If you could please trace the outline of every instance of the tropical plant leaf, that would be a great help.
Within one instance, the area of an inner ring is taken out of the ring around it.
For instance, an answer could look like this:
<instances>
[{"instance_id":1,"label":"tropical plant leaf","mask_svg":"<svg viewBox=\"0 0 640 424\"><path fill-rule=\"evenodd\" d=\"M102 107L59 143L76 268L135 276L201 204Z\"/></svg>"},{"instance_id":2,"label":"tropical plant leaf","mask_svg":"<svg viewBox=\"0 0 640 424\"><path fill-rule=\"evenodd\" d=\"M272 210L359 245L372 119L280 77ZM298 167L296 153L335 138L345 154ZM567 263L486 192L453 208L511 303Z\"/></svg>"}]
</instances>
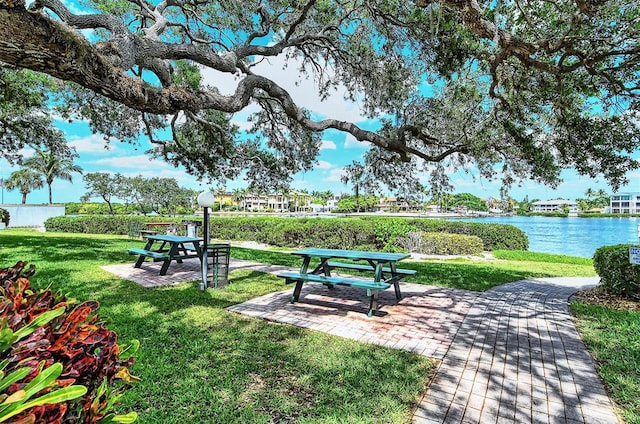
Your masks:
<instances>
[{"instance_id":1,"label":"tropical plant leaf","mask_svg":"<svg viewBox=\"0 0 640 424\"><path fill-rule=\"evenodd\" d=\"M5 391L10 385L26 377L32 370L28 367L23 367L13 372L0 380L0 393Z\"/></svg>"}]
</instances>

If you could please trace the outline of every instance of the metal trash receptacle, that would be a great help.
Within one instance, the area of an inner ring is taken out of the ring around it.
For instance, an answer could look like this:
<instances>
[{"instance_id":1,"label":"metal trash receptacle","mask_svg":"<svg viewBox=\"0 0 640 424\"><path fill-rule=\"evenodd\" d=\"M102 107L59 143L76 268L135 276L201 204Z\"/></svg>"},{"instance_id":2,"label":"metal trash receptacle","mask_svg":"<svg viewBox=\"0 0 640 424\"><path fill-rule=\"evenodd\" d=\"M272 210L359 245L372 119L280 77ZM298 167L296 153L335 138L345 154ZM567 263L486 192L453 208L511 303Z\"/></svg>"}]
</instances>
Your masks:
<instances>
[{"instance_id":1,"label":"metal trash receptacle","mask_svg":"<svg viewBox=\"0 0 640 424\"><path fill-rule=\"evenodd\" d=\"M221 288L227 286L229 282L228 279L230 255L230 244L226 243L216 243L207 245L207 287L212 288Z\"/></svg>"},{"instance_id":2,"label":"metal trash receptacle","mask_svg":"<svg viewBox=\"0 0 640 424\"><path fill-rule=\"evenodd\" d=\"M198 237L198 229L202 224L202 223L198 221L186 220L182 220L181 224L185 226L186 228L185 235L188 237Z\"/></svg>"}]
</instances>

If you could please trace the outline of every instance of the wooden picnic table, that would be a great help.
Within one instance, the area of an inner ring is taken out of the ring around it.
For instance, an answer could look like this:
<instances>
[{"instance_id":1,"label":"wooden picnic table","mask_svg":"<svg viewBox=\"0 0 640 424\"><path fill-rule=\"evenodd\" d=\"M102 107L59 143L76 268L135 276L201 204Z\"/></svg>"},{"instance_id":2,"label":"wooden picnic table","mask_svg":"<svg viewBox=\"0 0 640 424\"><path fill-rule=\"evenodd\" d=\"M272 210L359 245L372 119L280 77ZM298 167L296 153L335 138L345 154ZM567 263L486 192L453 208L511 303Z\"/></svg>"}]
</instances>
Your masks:
<instances>
[{"instance_id":1,"label":"wooden picnic table","mask_svg":"<svg viewBox=\"0 0 640 424\"><path fill-rule=\"evenodd\" d=\"M147 242L144 248L129 248L128 253L134 255L139 255L134 267L139 269L147 257L152 258L154 262L163 262L159 275L165 275L172 261L182 263L183 259L194 258L196 257L202 259L202 250L201 245L202 239L198 238L172 235L148 235Z\"/></svg>"},{"instance_id":2,"label":"wooden picnic table","mask_svg":"<svg viewBox=\"0 0 640 424\"><path fill-rule=\"evenodd\" d=\"M377 310L377 301L379 292L388 288L392 285L394 286L396 298L401 299L399 282L404 276L416 274L415 270L397 268L396 263L411 256L405 253L394 253L333 249L309 248L292 252L292 254L304 258L299 272L283 272L277 275L285 279L286 283L297 283L291 298L291 303L298 302L303 283L310 281L321 283L332 289L334 285L344 285L354 287L365 288L370 299L368 314L370 318ZM372 279L364 279L353 276L335 276L330 273L335 269L342 269L373 273ZM320 262L312 270L308 270L312 260ZM342 262L347 259L352 262Z\"/></svg>"}]
</instances>

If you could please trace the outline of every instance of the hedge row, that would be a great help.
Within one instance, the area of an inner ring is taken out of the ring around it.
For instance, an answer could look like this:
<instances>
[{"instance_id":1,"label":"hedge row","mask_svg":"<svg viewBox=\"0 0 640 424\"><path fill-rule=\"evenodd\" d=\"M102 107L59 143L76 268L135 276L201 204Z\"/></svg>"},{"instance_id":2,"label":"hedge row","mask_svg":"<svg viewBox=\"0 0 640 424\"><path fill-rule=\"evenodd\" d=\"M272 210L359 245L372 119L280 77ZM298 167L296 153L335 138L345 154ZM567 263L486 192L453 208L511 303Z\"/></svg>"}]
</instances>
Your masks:
<instances>
[{"instance_id":1,"label":"hedge row","mask_svg":"<svg viewBox=\"0 0 640 424\"><path fill-rule=\"evenodd\" d=\"M640 265L635 265L630 263L629 252L629 247L640 247L636 245L624 244L619 245L603 246L595 251L593 262L595 270L600 277L600 282L601 286L611 293L622 296L636 299L640 299Z\"/></svg>"},{"instance_id":2,"label":"hedge row","mask_svg":"<svg viewBox=\"0 0 640 424\"><path fill-rule=\"evenodd\" d=\"M480 237L486 250L528 250L528 239L525 233L514 226L502 224L488 224L421 219L384 217L360 217L339 219L317 218L238 217L231 218L210 218L210 232L211 238L242 241L254 241L271 245L292 248L309 246L331 248L393 251L402 250L399 238L406 237L410 232L445 233L459 234ZM129 234L130 223L157 222L161 221L180 222L174 218L166 218L131 216L86 216L74 217L63 216L48 219L45 223L46 231L116 234L123 235Z\"/></svg>"},{"instance_id":3,"label":"hedge row","mask_svg":"<svg viewBox=\"0 0 640 424\"><path fill-rule=\"evenodd\" d=\"M472 255L477 256L481 254L484 250L483 242L479 237L459 234L416 232L410 232L406 238L401 238L401 245L411 252L433 255Z\"/></svg>"},{"instance_id":4,"label":"hedge row","mask_svg":"<svg viewBox=\"0 0 640 424\"><path fill-rule=\"evenodd\" d=\"M10 219L10 214L7 210L0 208L0 222L4 223L7 227L9 225Z\"/></svg>"}]
</instances>

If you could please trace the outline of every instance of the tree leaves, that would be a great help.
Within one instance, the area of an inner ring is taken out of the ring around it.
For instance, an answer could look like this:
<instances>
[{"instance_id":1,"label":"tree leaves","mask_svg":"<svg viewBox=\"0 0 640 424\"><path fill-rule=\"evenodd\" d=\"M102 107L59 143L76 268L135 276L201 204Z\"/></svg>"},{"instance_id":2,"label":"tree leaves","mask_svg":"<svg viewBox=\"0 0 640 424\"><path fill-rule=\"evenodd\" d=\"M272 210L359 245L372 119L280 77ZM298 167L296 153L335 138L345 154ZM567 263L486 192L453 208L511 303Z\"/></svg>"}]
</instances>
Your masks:
<instances>
[{"instance_id":1,"label":"tree leaves","mask_svg":"<svg viewBox=\"0 0 640 424\"><path fill-rule=\"evenodd\" d=\"M581 175L602 175L616 188L625 182L625 172L640 166L627 158L640 143L635 122L623 112L637 112L640 93L640 28L636 4L630 0L589 3L572 1L516 3L479 3L469 0L403 2L398 0L298 1L177 3L168 8L164 4L96 0L92 3L100 13L94 15L74 14L58 1L42 0L37 4L45 11L53 11L67 26L55 25L55 18L0 6L7 27L0 29L0 39L10 40L21 52L0 44L0 60L29 67L78 84L92 92L73 89L63 110L66 116L90 117L93 130L124 141L135 142L142 132L154 146L150 152L202 178L221 181L245 173L252 185L277 188L288 184L293 173L311 168L317 155L320 133L329 129L345 132L374 146L367 166L378 167L369 174L382 175L397 167L407 175L425 175L434 192L449 188L448 174L461 171L502 180L506 186L526 178L556 186L562 169L574 167ZM376 132L334 116L324 117L301 108L261 65L278 56L297 69L290 78L311 78L316 83L315 95L322 99L339 86L349 101L357 101L365 116L385 123ZM253 127L243 134L230 124L231 114L257 106L259 110L252 118ZM208 75L234 75L233 87L226 87L230 79L210 79L220 87L206 86L199 72L205 70ZM84 40L71 27L97 30ZM171 128L173 137L164 141L158 138L162 128Z\"/></svg>"}]
</instances>

